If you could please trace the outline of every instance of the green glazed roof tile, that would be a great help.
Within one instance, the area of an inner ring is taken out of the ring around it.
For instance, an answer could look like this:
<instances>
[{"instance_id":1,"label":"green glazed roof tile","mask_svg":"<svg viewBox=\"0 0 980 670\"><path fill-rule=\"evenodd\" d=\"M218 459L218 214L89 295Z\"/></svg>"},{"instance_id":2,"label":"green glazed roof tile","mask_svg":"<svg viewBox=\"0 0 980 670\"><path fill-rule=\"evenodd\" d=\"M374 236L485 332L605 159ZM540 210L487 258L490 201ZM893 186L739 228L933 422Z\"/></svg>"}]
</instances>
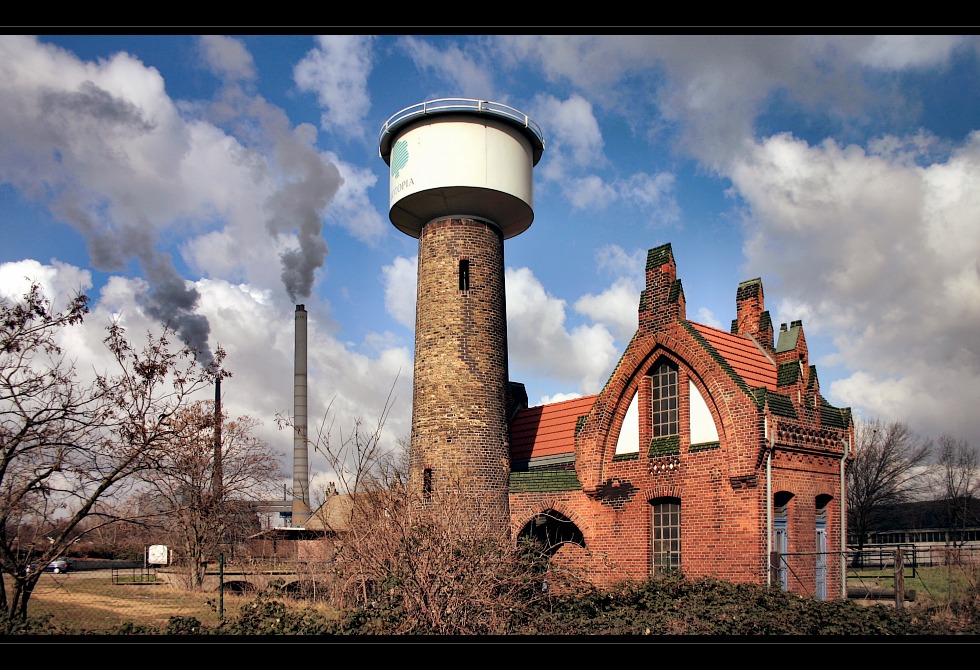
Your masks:
<instances>
[{"instance_id":1,"label":"green glazed roof tile","mask_svg":"<svg viewBox=\"0 0 980 670\"><path fill-rule=\"evenodd\" d=\"M561 469L542 468L519 472L511 472L509 482L509 493L524 493L581 490L582 486L577 477L575 470Z\"/></svg>"}]
</instances>

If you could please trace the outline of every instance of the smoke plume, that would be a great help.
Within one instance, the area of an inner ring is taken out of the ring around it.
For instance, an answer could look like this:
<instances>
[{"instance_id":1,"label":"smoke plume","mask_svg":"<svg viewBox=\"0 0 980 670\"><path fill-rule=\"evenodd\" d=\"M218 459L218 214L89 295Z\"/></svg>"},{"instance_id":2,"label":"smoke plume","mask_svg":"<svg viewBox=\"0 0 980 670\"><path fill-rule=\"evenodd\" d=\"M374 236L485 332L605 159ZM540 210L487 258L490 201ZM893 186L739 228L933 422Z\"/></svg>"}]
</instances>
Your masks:
<instances>
[{"instance_id":1,"label":"smoke plume","mask_svg":"<svg viewBox=\"0 0 980 670\"><path fill-rule=\"evenodd\" d=\"M138 298L147 314L174 330L178 337L195 351L198 362L206 366L214 360L208 342L210 324L206 316L195 313L201 295L179 275L173 265L170 255L157 251L152 225L142 220L141 225L111 228L104 222L95 222L80 208L63 206L58 211L86 236L90 256L95 267L108 271L122 269L131 258L138 259L149 285L149 290Z\"/></svg>"},{"instance_id":2,"label":"smoke plume","mask_svg":"<svg viewBox=\"0 0 980 670\"><path fill-rule=\"evenodd\" d=\"M293 131L281 110L263 104L258 115L274 142L273 157L282 173L283 185L269 197L265 204L268 215L266 225L273 237L295 231L297 247L281 252L281 276L285 290L294 304L310 295L315 278L315 272L324 265L329 249L322 235L323 223L322 212L333 198L343 181L336 165L323 159L312 142L315 138L315 129L303 123Z\"/></svg>"}]
</instances>

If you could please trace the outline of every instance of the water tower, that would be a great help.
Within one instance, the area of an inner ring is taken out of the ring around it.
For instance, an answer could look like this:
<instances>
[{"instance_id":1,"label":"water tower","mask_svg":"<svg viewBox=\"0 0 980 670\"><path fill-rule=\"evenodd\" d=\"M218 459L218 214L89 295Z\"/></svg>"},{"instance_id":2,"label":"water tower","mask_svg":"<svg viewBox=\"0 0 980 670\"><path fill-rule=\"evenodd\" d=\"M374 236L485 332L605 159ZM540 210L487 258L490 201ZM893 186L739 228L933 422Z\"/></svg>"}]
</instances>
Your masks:
<instances>
[{"instance_id":1,"label":"water tower","mask_svg":"<svg viewBox=\"0 0 980 670\"><path fill-rule=\"evenodd\" d=\"M461 514L492 519L503 528L509 528L508 480L510 469L507 413L508 365L503 241L524 232L533 222L532 171L544 151L544 139L536 123L510 106L483 100L438 99L405 108L386 120L380 135L380 155L390 167L390 220L397 229L418 239L418 275L413 399L409 483L414 501L422 505L444 491L458 496Z\"/></svg>"}]
</instances>

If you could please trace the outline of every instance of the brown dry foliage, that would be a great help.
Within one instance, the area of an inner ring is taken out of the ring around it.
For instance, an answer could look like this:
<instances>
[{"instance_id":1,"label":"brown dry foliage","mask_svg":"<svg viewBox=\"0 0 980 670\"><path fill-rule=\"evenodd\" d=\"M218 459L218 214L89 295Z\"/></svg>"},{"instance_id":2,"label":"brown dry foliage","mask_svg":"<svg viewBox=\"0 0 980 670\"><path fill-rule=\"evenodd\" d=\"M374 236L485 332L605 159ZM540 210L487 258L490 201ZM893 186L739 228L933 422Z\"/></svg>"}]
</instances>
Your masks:
<instances>
[{"instance_id":1,"label":"brown dry foliage","mask_svg":"<svg viewBox=\"0 0 980 670\"><path fill-rule=\"evenodd\" d=\"M390 397L375 429L367 429L359 422L337 442L331 441L333 425L324 420L313 442L314 448L325 456L345 493L329 496L315 514L327 532L321 552L323 572L311 579L346 616L383 630L361 631L390 634L502 634L511 631L532 604L550 595L543 588L546 579L550 586L566 580L576 581L570 571L550 569L543 551L531 546L517 548L510 529L491 519L460 514L463 487L452 485L452 473L445 473L450 482L423 502L411 500L407 485L407 446L404 440L393 450L382 445L381 433L390 404Z\"/></svg>"}]
</instances>

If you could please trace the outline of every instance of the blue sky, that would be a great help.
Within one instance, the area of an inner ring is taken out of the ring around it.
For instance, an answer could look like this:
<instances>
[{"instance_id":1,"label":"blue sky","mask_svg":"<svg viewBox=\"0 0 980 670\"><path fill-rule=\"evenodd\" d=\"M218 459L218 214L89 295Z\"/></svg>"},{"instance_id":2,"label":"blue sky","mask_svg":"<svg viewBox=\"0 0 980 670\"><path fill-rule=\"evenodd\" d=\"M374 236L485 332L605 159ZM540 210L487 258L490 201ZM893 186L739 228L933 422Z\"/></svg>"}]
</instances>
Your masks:
<instances>
[{"instance_id":1,"label":"blue sky","mask_svg":"<svg viewBox=\"0 0 980 670\"><path fill-rule=\"evenodd\" d=\"M227 411L256 417L290 473L292 439L275 428L275 414L292 410L293 305L301 301L309 312L311 426L330 408L336 430L376 422L392 386L394 401L384 432L389 441L407 437L410 431L416 242L388 222L388 169L377 153L384 120L406 107L440 97L497 100L527 113L543 130L547 147L534 172L534 224L505 245L510 377L525 384L532 404L598 392L633 334L646 250L671 242L685 291L688 319L728 330L738 282L761 276L774 324L801 319L823 393L833 405L852 407L859 417L906 421L924 438L946 433L980 446L980 83L976 36L494 35L175 35L0 35L0 296L19 296L28 277L40 280L58 303L80 288L93 298L93 314L67 341L77 361L99 365L102 329L116 317L135 335L169 318L209 350L222 345L233 377L222 386ZM325 464L311 453L315 480ZM283 279L283 254L295 272Z\"/></svg>"}]
</instances>

